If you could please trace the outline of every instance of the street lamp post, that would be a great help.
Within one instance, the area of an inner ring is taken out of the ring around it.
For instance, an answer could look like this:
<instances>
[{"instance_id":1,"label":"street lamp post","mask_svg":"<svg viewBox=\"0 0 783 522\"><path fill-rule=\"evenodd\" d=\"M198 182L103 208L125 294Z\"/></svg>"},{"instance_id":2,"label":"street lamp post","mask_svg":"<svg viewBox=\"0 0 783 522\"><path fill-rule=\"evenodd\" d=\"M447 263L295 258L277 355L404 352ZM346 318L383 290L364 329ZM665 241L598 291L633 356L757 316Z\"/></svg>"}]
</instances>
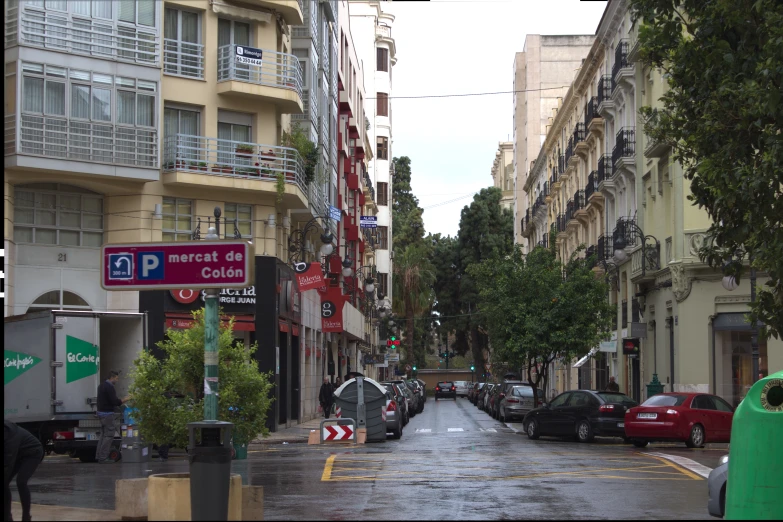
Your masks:
<instances>
[{"instance_id":1,"label":"street lamp post","mask_svg":"<svg viewBox=\"0 0 783 522\"><path fill-rule=\"evenodd\" d=\"M752 323L751 342L752 370L752 382L756 382L759 378L759 343L758 343L760 327L757 320ZM756 300L756 271L753 265L753 258L749 255L750 273L750 287L751 307ZM728 291L734 291L739 285L739 280L732 275L725 275L722 280L722 286ZM724 265L724 271L732 265L732 260ZM738 259L735 263L740 263Z\"/></svg>"},{"instance_id":2,"label":"street lamp post","mask_svg":"<svg viewBox=\"0 0 783 522\"><path fill-rule=\"evenodd\" d=\"M219 384L218 379L218 346L219 326L218 305L220 288L208 288L205 292L205 337L204 360L205 390L204 403L204 420L211 421L217 421ZM219 240L219 235L216 227L209 227L205 240ZM216 207L214 213L217 221L220 216L220 208Z\"/></svg>"},{"instance_id":3,"label":"street lamp post","mask_svg":"<svg viewBox=\"0 0 783 522\"><path fill-rule=\"evenodd\" d=\"M292 265L305 261L309 245L308 234L319 229L324 230L320 237L322 245L320 249L321 256L328 257L332 254L334 247L332 243L333 239L333 235L326 229L326 224L330 218L327 214L322 218L316 217L307 222L303 228L292 231L288 238L289 262ZM323 219L323 225L319 226L318 219ZM326 271L326 266L323 270Z\"/></svg>"}]
</instances>

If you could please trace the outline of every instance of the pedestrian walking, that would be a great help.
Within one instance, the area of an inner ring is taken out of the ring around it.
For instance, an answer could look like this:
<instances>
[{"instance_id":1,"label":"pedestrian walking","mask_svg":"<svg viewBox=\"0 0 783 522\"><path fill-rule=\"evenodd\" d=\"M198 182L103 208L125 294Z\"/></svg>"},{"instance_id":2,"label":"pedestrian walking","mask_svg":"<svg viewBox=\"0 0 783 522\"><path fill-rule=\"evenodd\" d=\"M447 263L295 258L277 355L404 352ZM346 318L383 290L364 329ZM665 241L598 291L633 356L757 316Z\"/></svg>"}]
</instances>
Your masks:
<instances>
[{"instance_id":1,"label":"pedestrian walking","mask_svg":"<svg viewBox=\"0 0 783 522\"><path fill-rule=\"evenodd\" d=\"M605 391L612 392L619 392L620 390L619 386L615 381L615 377L610 375L609 380L609 381L606 387Z\"/></svg>"},{"instance_id":2,"label":"pedestrian walking","mask_svg":"<svg viewBox=\"0 0 783 522\"><path fill-rule=\"evenodd\" d=\"M9 421L4 420L4 521L13 521L11 507L12 499L10 484L15 475L22 509L22 521L31 521L31 494L28 486L28 482L34 473L44 456L43 448L40 442L36 437L26 430Z\"/></svg>"},{"instance_id":3,"label":"pedestrian walking","mask_svg":"<svg viewBox=\"0 0 783 522\"><path fill-rule=\"evenodd\" d=\"M105 381L98 386L97 395L97 415L101 422L101 430L99 442L96 451L96 460L100 463L113 463L114 461L108 458L110 453L116 430L117 415L114 410L128 401L130 397L119 399L116 392L115 386L119 379L119 372L112 370Z\"/></svg>"},{"instance_id":4,"label":"pedestrian walking","mask_svg":"<svg viewBox=\"0 0 783 522\"><path fill-rule=\"evenodd\" d=\"M333 400L333 392L334 390L328 378L325 377L319 393L319 401L322 408L324 414L324 418L329 418Z\"/></svg>"},{"instance_id":5,"label":"pedestrian walking","mask_svg":"<svg viewBox=\"0 0 783 522\"><path fill-rule=\"evenodd\" d=\"M337 377L335 381L334 389L336 390L338 388L343 384L341 377Z\"/></svg>"}]
</instances>

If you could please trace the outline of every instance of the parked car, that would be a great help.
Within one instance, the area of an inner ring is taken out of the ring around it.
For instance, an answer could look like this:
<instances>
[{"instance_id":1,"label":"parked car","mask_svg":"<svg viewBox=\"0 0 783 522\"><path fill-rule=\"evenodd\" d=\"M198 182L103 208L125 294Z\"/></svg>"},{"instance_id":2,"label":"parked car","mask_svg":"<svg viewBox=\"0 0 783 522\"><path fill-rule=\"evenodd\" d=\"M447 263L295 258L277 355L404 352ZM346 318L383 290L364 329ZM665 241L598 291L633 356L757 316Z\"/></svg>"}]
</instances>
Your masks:
<instances>
[{"instance_id":1,"label":"parked car","mask_svg":"<svg viewBox=\"0 0 783 522\"><path fill-rule=\"evenodd\" d=\"M537 395L538 399L534 401L533 388L528 385L513 385L506 393L501 395L498 411L498 419L503 422L515 419L520 419L531 410L544 404L543 395L543 391L537 389Z\"/></svg>"},{"instance_id":2,"label":"parked car","mask_svg":"<svg viewBox=\"0 0 783 522\"><path fill-rule=\"evenodd\" d=\"M713 469L710 473L707 480L708 488L708 511L710 515L721 518L725 517L726 487L728 472L729 455L724 455L720 460L719 466Z\"/></svg>"},{"instance_id":3,"label":"parked car","mask_svg":"<svg viewBox=\"0 0 783 522\"><path fill-rule=\"evenodd\" d=\"M474 385L470 388L468 398L471 403L475 405L477 404L477 400L479 392L485 383L481 383L477 382L472 384Z\"/></svg>"},{"instance_id":4,"label":"parked car","mask_svg":"<svg viewBox=\"0 0 783 522\"><path fill-rule=\"evenodd\" d=\"M480 402L479 406L482 411L488 412L488 407L489 401L492 391L498 384L492 383L487 383L482 391L480 395Z\"/></svg>"},{"instance_id":5,"label":"parked car","mask_svg":"<svg viewBox=\"0 0 783 522\"><path fill-rule=\"evenodd\" d=\"M408 401L406 393L403 386L386 381L380 383L383 385L389 385L394 386L397 392L395 395L402 414L403 427L409 423Z\"/></svg>"},{"instance_id":6,"label":"parked car","mask_svg":"<svg viewBox=\"0 0 783 522\"><path fill-rule=\"evenodd\" d=\"M454 384L456 388L456 393L457 397L467 397L469 392L470 383L467 381L455 381Z\"/></svg>"},{"instance_id":7,"label":"parked car","mask_svg":"<svg viewBox=\"0 0 783 522\"><path fill-rule=\"evenodd\" d=\"M407 410L409 417L414 417L419 410L419 396L412 391L405 380L399 379L384 381L384 383L390 383L397 384L404 392L406 396L407 402Z\"/></svg>"},{"instance_id":8,"label":"parked car","mask_svg":"<svg viewBox=\"0 0 783 522\"><path fill-rule=\"evenodd\" d=\"M406 383L409 388L413 393L417 395L418 400L417 401L418 408L417 408L416 412L419 413L423 412L425 399L425 391L418 381L411 379Z\"/></svg>"},{"instance_id":9,"label":"parked car","mask_svg":"<svg viewBox=\"0 0 783 522\"><path fill-rule=\"evenodd\" d=\"M557 396L548 404L531 410L524 416L523 425L528 437L534 440L543 435L576 437L579 442L591 442L595 435L624 437L626 411L639 404L620 392L603 392L583 390L566 391Z\"/></svg>"},{"instance_id":10,"label":"parked car","mask_svg":"<svg viewBox=\"0 0 783 522\"><path fill-rule=\"evenodd\" d=\"M439 398L452 398L456 401L456 387L453 382L447 381L438 382L435 389L435 398L436 402Z\"/></svg>"},{"instance_id":11,"label":"parked car","mask_svg":"<svg viewBox=\"0 0 783 522\"><path fill-rule=\"evenodd\" d=\"M423 392L422 396L425 402L427 401L426 386L426 382L420 379L415 379L418 381L422 388Z\"/></svg>"},{"instance_id":12,"label":"parked car","mask_svg":"<svg viewBox=\"0 0 783 522\"><path fill-rule=\"evenodd\" d=\"M669 392L653 396L640 405L625 412L625 435L638 447L645 447L650 441L684 441L689 448L701 447L708 442L729 442L734 409L723 398L710 394Z\"/></svg>"},{"instance_id":13,"label":"parked car","mask_svg":"<svg viewBox=\"0 0 783 522\"><path fill-rule=\"evenodd\" d=\"M387 391L386 412L386 431L392 433L394 438L398 439L402 436L403 424L403 417L400 403L405 400L400 390L394 384L386 383L384 385Z\"/></svg>"}]
</instances>

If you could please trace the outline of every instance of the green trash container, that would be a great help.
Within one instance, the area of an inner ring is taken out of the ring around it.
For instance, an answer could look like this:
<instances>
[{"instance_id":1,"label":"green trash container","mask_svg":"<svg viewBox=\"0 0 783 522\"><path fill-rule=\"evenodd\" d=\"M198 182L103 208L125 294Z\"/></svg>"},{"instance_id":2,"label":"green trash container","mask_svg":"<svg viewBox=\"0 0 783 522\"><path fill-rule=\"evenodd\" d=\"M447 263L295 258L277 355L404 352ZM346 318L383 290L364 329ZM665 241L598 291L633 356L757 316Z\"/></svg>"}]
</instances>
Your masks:
<instances>
[{"instance_id":1,"label":"green trash container","mask_svg":"<svg viewBox=\"0 0 783 522\"><path fill-rule=\"evenodd\" d=\"M243 460L247 459L248 448L248 444L233 443L234 453L234 460Z\"/></svg>"},{"instance_id":2,"label":"green trash container","mask_svg":"<svg viewBox=\"0 0 783 522\"><path fill-rule=\"evenodd\" d=\"M736 409L733 415L726 495L725 516L726 520L783 520L783 481L780 474L783 464L783 434L783 370L756 382Z\"/></svg>"}]
</instances>

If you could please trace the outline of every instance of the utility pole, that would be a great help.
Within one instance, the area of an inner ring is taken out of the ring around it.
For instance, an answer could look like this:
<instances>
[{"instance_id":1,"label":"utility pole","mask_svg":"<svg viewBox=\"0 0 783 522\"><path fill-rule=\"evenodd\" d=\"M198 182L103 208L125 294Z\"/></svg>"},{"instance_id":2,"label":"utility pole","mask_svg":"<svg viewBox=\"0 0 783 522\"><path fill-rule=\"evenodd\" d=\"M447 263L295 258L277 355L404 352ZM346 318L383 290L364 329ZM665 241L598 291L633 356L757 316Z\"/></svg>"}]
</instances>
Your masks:
<instances>
[{"instance_id":1,"label":"utility pole","mask_svg":"<svg viewBox=\"0 0 783 522\"><path fill-rule=\"evenodd\" d=\"M220 289L212 288L206 289L205 302L205 337L204 370L205 379L204 384L204 421L216 421L218 409L218 342L219 328L218 305ZM216 227L209 227L205 240L219 240L219 235ZM219 207L215 209L216 225L220 215Z\"/></svg>"}]
</instances>

